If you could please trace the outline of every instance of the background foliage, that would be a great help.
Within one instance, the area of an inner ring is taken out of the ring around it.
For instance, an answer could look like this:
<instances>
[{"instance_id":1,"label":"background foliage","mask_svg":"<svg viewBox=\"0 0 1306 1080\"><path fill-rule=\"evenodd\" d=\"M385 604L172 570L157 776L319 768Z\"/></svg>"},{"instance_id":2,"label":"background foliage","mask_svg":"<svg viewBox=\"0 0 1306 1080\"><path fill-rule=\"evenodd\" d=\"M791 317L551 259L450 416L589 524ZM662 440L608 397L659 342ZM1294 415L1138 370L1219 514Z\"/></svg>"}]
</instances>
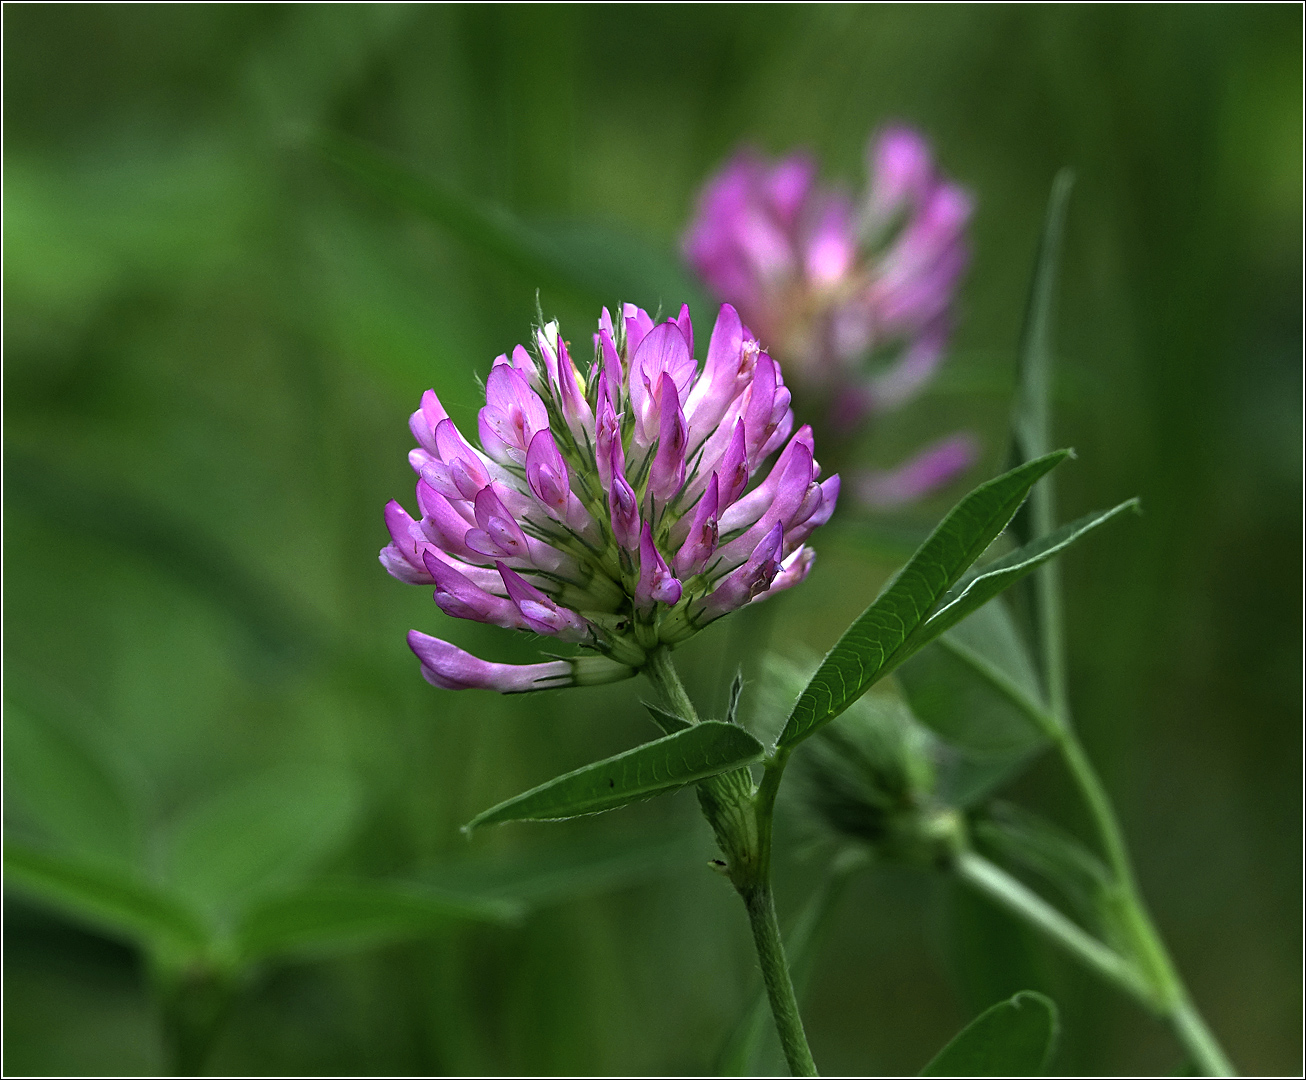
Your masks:
<instances>
[{"instance_id":1,"label":"background foliage","mask_svg":"<svg viewBox=\"0 0 1306 1080\"><path fill-rule=\"evenodd\" d=\"M5 12L5 821L9 838L167 882L219 921L298 880L419 881L527 906L511 925L449 919L431 936L323 958L305 954L260 968L236 1003L211 1065L224 1073L669 1072L707 1069L756 987L745 924L725 881L703 870L711 845L689 794L585 822L486 829L469 846L455 828L502 798L653 735L632 683L521 699L437 692L421 681L402 634L417 626L499 660L528 660L530 643L448 618L376 565L386 498L412 499L405 418L429 385L466 421L492 357L526 336L536 297L581 341L598 308L591 284L510 261L374 194L311 145L321 131L362 138L438 181L534 223L559 249L619 270L605 299L681 300L672 251L700 180L743 138L776 152L806 144L832 174L858 184L865 136L889 118L920 124L979 204L954 358L930 395L877 430L872 452L882 463L961 423L980 433L987 457L957 489L896 519L832 527L807 587L706 634L687 671L691 692L719 716L735 659L760 640L825 649L892 571L901 544L1002 461L1018 324L1048 185L1061 164L1078 170L1062 273L1057 438L1080 453L1059 475L1063 519L1140 494L1145 516L1105 531L1065 560L1072 699L1078 723L1119 804L1156 917L1210 1022L1246 1072L1294 1073L1300 1062L1301 11L1284 7L1055 8L6 5ZM1057 1072L1172 1072L1178 1054L1164 1030L995 912L925 872L894 870L859 877L812 972L805 1004L815 1057L831 1073L913 1072L978 1011L1022 988L1047 992L1062 1007ZM164 1067L141 955L10 892L5 905L5 1068L14 1073L150 1073ZM1074 797L1053 761L1040 762L1006 793L1082 832ZM781 916L800 904L811 870L796 856L780 875Z\"/></svg>"}]
</instances>

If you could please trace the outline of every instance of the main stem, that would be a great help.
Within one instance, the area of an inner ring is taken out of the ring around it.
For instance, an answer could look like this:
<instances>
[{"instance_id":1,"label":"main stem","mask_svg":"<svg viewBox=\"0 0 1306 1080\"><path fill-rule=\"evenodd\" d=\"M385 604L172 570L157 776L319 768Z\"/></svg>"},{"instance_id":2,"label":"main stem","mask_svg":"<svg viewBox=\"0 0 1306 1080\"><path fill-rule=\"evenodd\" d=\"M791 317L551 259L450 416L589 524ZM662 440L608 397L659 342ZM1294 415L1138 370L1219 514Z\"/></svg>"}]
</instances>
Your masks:
<instances>
[{"instance_id":1,"label":"main stem","mask_svg":"<svg viewBox=\"0 0 1306 1080\"><path fill-rule=\"evenodd\" d=\"M778 749L765 764L761 784L741 799L739 789L724 775L700 782L708 797L700 801L728 859L727 872L745 905L773 1018L786 1060L793 1075L807 1077L818 1075L801 1019L777 919L770 880L773 812L778 787L789 753ZM643 671L676 715L693 724L700 721L666 649L653 651ZM716 812L706 813L709 803Z\"/></svg>"},{"instance_id":2,"label":"main stem","mask_svg":"<svg viewBox=\"0 0 1306 1080\"><path fill-rule=\"evenodd\" d=\"M807 1041L786 959L769 882L740 892L748 914L769 1003L786 1060L793 1076L816 1077L818 1073Z\"/></svg>"}]
</instances>

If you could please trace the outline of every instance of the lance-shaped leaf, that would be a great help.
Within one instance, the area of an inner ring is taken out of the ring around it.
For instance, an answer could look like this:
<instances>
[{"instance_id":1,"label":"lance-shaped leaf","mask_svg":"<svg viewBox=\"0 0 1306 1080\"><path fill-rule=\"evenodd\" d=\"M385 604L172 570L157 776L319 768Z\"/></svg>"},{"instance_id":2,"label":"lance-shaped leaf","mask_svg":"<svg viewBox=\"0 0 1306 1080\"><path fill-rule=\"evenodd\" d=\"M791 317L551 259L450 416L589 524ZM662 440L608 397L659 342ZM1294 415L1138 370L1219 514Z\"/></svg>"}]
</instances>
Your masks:
<instances>
[{"instance_id":1,"label":"lance-shaped leaf","mask_svg":"<svg viewBox=\"0 0 1306 1080\"><path fill-rule=\"evenodd\" d=\"M1008 1000L992 1006L968 1025L939 1052L922 1071L921 1076L1006 1077L1043 1075L1056 1043L1059 1030L1058 1010L1052 1000L1037 992L1021 991Z\"/></svg>"},{"instance_id":2,"label":"lance-shaped leaf","mask_svg":"<svg viewBox=\"0 0 1306 1080\"><path fill-rule=\"evenodd\" d=\"M561 820L598 813L678 789L685 785L762 760L765 748L744 729L722 722L708 721L569 773L484 811L463 828L466 832L483 825L516 820Z\"/></svg>"},{"instance_id":3,"label":"lance-shaped leaf","mask_svg":"<svg viewBox=\"0 0 1306 1080\"><path fill-rule=\"evenodd\" d=\"M1005 527L1037 481L1069 455L1070 450L1061 450L1026 464L981 485L956 505L870 607L852 624L826 658L798 700L779 739L779 746L792 746L834 718L929 639L913 640L915 632L941 607L946 595Z\"/></svg>"},{"instance_id":4,"label":"lance-shaped leaf","mask_svg":"<svg viewBox=\"0 0 1306 1080\"><path fill-rule=\"evenodd\" d=\"M77 919L122 940L173 952L191 953L204 951L208 942L208 933L199 918L184 904L166 892L112 867L36 850L9 839L4 844L4 868L7 884Z\"/></svg>"},{"instance_id":5,"label":"lance-shaped leaf","mask_svg":"<svg viewBox=\"0 0 1306 1080\"><path fill-rule=\"evenodd\" d=\"M504 899L451 893L423 886L382 882L353 882L312 886L268 900L253 908L242 921L236 938L241 956L253 961L271 956L334 954L393 941L422 937L462 921L508 922L520 916L523 906Z\"/></svg>"},{"instance_id":6,"label":"lance-shaped leaf","mask_svg":"<svg viewBox=\"0 0 1306 1080\"><path fill-rule=\"evenodd\" d=\"M998 559L950 590L939 603L936 611L912 636L911 646L914 651L956 624L1027 574L1044 564L1090 532L1127 510L1139 511L1139 499L1133 498L1105 511L1092 512Z\"/></svg>"}]
</instances>

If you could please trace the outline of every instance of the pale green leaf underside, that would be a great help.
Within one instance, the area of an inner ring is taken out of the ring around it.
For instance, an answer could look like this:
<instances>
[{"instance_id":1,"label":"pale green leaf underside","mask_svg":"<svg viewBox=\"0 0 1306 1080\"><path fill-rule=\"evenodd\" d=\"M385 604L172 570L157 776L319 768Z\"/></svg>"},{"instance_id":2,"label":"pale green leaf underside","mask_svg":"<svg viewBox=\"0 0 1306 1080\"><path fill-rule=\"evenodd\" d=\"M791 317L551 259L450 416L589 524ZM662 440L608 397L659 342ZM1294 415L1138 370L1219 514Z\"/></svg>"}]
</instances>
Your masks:
<instances>
[{"instance_id":1,"label":"pale green leaf underside","mask_svg":"<svg viewBox=\"0 0 1306 1080\"><path fill-rule=\"evenodd\" d=\"M111 867L79 859L38 851L8 839L4 846L4 867L7 884L111 935L134 943L170 950L203 951L209 937L204 926L188 908L163 891Z\"/></svg>"},{"instance_id":2,"label":"pale green leaf underside","mask_svg":"<svg viewBox=\"0 0 1306 1080\"><path fill-rule=\"evenodd\" d=\"M950 590L1005 527L1037 481L1071 453L1062 449L1019 467L976 488L950 512L891 583L843 635L800 696L778 741L781 746L792 746L841 713L866 690L929 640L914 634L943 603Z\"/></svg>"},{"instance_id":3,"label":"pale green leaf underside","mask_svg":"<svg viewBox=\"0 0 1306 1080\"><path fill-rule=\"evenodd\" d=\"M1034 991L1021 991L1008 1000L992 1006L968 1025L943 1048L921 1072L921 1076L1004 1077L1043 1075L1055 1045L1059 1025L1057 1008L1052 1000Z\"/></svg>"},{"instance_id":4,"label":"pale green leaf underside","mask_svg":"<svg viewBox=\"0 0 1306 1080\"><path fill-rule=\"evenodd\" d=\"M486 824L518 820L559 820L599 813L661 794L726 771L759 761L765 752L763 746L744 729L722 722L708 721L564 775L480 813L464 828L466 832Z\"/></svg>"}]
</instances>

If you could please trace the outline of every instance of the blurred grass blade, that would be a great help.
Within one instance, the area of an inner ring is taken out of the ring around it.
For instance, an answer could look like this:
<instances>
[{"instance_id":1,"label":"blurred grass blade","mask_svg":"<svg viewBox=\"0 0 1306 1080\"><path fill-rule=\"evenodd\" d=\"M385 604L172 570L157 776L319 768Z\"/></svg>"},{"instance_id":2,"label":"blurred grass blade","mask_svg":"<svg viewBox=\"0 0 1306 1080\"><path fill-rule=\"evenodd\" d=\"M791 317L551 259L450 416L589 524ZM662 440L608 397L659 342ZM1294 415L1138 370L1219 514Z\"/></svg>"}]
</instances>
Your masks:
<instances>
[{"instance_id":1,"label":"blurred grass blade","mask_svg":"<svg viewBox=\"0 0 1306 1080\"><path fill-rule=\"evenodd\" d=\"M9 447L5 451L5 499L56 529L90 543L111 545L166 573L230 613L249 632L261 654L288 660L327 648L324 639L309 621L299 619L277 586L246 567L202 528L173 514L163 506L125 491L93 482L84 466L73 472Z\"/></svg>"},{"instance_id":2,"label":"blurred grass blade","mask_svg":"<svg viewBox=\"0 0 1306 1080\"><path fill-rule=\"evenodd\" d=\"M209 937L199 918L172 895L117 870L70 857L38 851L12 840L4 841L5 886L12 886L76 919L122 939L167 950L193 953L205 950Z\"/></svg>"},{"instance_id":3,"label":"blurred grass blade","mask_svg":"<svg viewBox=\"0 0 1306 1080\"><path fill-rule=\"evenodd\" d=\"M916 647L947 630L1024 576L1039 567L1094 530L1127 510L1139 511L1139 501L1135 497L1107 510L1090 513L985 566L981 571L956 585L939 601L936 612L927 620L914 637L921 639Z\"/></svg>"},{"instance_id":4,"label":"blurred grass blade","mask_svg":"<svg viewBox=\"0 0 1306 1080\"><path fill-rule=\"evenodd\" d=\"M1073 173L1063 169L1053 181L1023 322L1018 358L1017 392L1012 421L1015 453L1020 460L1029 460L1045 454L1051 441L1052 349L1056 281L1068 202L1073 184ZM1041 667L1053 713L1064 719L1068 716L1059 572L1055 564L1047 564L1036 578L1036 617ZM1050 479L1033 490L1024 520L1016 524L1023 544L1053 533L1056 522L1055 488Z\"/></svg>"},{"instance_id":5,"label":"blurred grass blade","mask_svg":"<svg viewBox=\"0 0 1306 1080\"><path fill-rule=\"evenodd\" d=\"M1003 530L1035 483L1071 453L1062 449L980 485L955 506L883 592L848 629L828 655L799 698L778 740L781 746L793 746L831 720L929 639L916 639L917 632L963 575Z\"/></svg>"},{"instance_id":6,"label":"blurred grass blade","mask_svg":"<svg viewBox=\"0 0 1306 1080\"><path fill-rule=\"evenodd\" d=\"M1013 430L1021 460L1032 460L1047 453L1050 442L1050 414L1052 354L1051 337L1055 311L1055 289L1067 207L1074 179L1070 170L1062 169L1055 178L1048 204L1022 327L1018 356L1017 392L1013 417Z\"/></svg>"},{"instance_id":7,"label":"blurred grass blade","mask_svg":"<svg viewBox=\"0 0 1306 1080\"><path fill-rule=\"evenodd\" d=\"M222 791L194 806L175 823L164 861L169 884L204 909L226 914L238 911L268 893L294 884L337 849L347 837L357 814L357 796L349 777L333 769L299 766L273 770Z\"/></svg>"},{"instance_id":8,"label":"blurred grass blade","mask_svg":"<svg viewBox=\"0 0 1306 1080\"><path fill-rule=\"evenodd\" d=\"M1037 992L1021 991L1008 1000L994 1005L969 1024L940 1051L921 1072L921 1076L998 1077L1033 1076L1043 1075L1054 1050L1059 1032L1058 1010L1052 1000Z\"/></svg>"},{"instance_id":9,"label":"blurred grass blade","mask_svg":"<svg viewBox=\"0 0 1306 1080\"><path fill-rule=\"evenodd\" d=\"M698 831L673 835L619 835L532 846L524 850L488 856L479 855L440 865L424 878L446 893L502 899L532 907L619 888L654 877L701 865L713 854Z\"/></svg>"},{"instance_id":10,"label":"blurred grass blade","mask_svg":"<svg viewBox=\"0 0 1306 1080\"><path fill-rule=\"evenodd\" d=\"M538 227L528 225L503 208L479 200L439 178L422 175L364 143L340 134L327 132L315 137L316 146L326 159L395 204L418 213L476 249L489 254L538 285L557 287L585 298L610 304L625 299L650 307L702 303L697 289L684 275L675 260L652 245L600 225L559 223Z\"/></svg>"},{"instance_id":11,"label":"blurred grass blade","mask_svg":"<svg viewBox=\"0 0 1306 1080\"><path fill-rule=\"evenodd\" d=\"M62 726L21 707L6 697L4 711L4 743L7 795L21 812L12 816L28 820L62 848L103 862L107 859L127 866L136 848L136 817L117 776L80 740Z\"/></svg>"},{"instance_id":12,"label":"blurred grass blade","mask_svg":"<svg viewBox=\"0 0 1306 1080\"><path fill-rule=\"evenodd\" d=\"M896 675L913 715L947 742L957 753L946 756L939 766L939 788L949 805L971 806L1011 776L1049 741L1041 726L968 661L973 655L993 669L1031 701L1039 704L1041 692L1035 666L1003 600L999 597L984 605L904 663Z\"/></svg>"},{"instance_id":13,"label":"blurred grass blade","mask_svg":"<svg viewBox=\"0 0 1306 1080\"><path fill-rule=\"evenodd\" d=\"M237 933L237 946L242 957L254 961L272 956L337 954L400 940L423 937L463 921L508 922L521 916L522 906L500 898L484 898L446 893L423 886L361 882L348 884L318 885L268 900L254 907L243 919Z\"/></svg>"},{"instance_id":14,"label":"blurred grass blade","mask_svg":"<svg viewBox=\"0 0 1306 1080\"><path fill-rule=\"evenodd\" d=\"M468 832L483 825L518 820L552 821L599 813L665 793L717 774L759 761L765 752L761 744L743 729L723 722L708 721L564 775L480 813L463 828Z\"/></svg>"}]
</instances>

